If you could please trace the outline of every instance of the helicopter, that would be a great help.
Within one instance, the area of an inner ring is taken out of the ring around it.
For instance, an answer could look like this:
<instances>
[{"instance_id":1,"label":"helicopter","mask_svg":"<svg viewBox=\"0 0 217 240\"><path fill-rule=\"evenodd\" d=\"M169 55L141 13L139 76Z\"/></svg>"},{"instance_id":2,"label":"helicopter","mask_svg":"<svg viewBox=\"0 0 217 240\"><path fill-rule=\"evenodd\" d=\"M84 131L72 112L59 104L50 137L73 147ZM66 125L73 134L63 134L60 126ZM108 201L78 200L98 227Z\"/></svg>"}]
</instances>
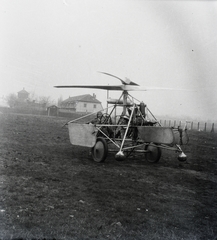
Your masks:
<instances>
[{"instance_id":1,"label":"helicopter","mask_svg":"<svg viewBox=\"0 0 217 240\"><path fill-rule=\"evenodd\" d=\"M178 160L183 162L187 160L187 156L182 150L181 145L187 144L189 140L186 127L181 128L181 126L175 127L164 127L161 124L143 101L140 101L133 97L129 92L134 91L146 91L155 89L157 88L149 88L141 86L127 78L124 80L112 74L104 72L99 72L101 73L115 78L121 81L121 85L75 85L53 86L56 88L83 88L100 89L110 91L121 91L121 96L117 99L107 99L107 107L98 112L95 120L84 123L79 123L79 120L96 114L96 112L90 113L76 119L71 120L64 125L68 125L69 137L71 145L89 147L91 155L94 161L99 163L105 161L109 152L115 152L115 159L118 161L122 161L131 156L140 155L146 159L149 163L156 163L160 160L162 153L162 149L174 151L178 153ZM117 111L118 107L122 109L121 115L117 115ZM164 88L169 90L172 88Z\"/></svg>"}]
</instances>

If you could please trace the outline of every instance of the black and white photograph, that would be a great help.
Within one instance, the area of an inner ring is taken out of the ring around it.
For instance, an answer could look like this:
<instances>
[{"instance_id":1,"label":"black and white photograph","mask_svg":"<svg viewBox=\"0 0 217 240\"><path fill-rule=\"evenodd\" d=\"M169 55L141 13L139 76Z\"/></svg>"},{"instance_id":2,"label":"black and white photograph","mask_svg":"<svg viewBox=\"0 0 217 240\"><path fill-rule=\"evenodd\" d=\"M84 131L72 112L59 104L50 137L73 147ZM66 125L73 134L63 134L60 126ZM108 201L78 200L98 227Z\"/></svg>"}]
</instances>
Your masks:
<instances>
[{"instance_id":1,"label":"black and white photograph","mask_svg":"<svg viewBox=\"0 0 217 240\"><path fill-rule=\"evenodd\" d=\"M217 240L217 56L217 1L192 0L13 0L0 0L0 240L90 240L94 239L129 240Z\"/></svg>"}]
</instances>

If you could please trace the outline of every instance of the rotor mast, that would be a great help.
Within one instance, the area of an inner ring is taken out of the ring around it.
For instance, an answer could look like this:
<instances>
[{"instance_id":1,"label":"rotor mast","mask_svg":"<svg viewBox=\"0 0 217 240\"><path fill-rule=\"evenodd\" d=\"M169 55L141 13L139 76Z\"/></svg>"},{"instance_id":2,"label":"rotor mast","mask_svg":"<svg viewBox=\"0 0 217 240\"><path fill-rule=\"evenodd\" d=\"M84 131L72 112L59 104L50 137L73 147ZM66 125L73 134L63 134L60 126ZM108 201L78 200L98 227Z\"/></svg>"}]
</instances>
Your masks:
<instances>
[{"instance_id":1,"label":"rotor mast","mask_svg":"<svg viewBox=\"0 0 217 240\"><path fill-rule=\"evenodd\" d=\"M123 92L123 115L126 115L127 103L128 92L125 90Z\"/></svg>"}]
</instances>

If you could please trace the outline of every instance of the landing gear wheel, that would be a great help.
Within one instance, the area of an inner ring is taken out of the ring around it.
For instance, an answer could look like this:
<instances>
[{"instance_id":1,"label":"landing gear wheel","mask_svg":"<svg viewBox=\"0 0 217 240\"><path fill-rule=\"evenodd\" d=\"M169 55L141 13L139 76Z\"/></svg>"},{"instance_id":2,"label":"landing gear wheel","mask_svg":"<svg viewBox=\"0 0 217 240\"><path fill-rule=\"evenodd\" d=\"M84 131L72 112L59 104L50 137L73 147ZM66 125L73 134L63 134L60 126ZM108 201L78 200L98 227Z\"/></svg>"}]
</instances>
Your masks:
<instances>
[{"instance_id":1,"label":"landing gear wheel","mask_svg":"<svg viewBox=\"0 0 217 240\"><path fill-rule=\"evenodd\" d=\"M104 139L99 137L98 139L97 137L96 143L92 149L91 151L93 159L95 160L93 161L100 163L100 162L104 162L107 156L108 152L108 147L107 143Z\"/></svg>"},{"instance_id":2,"label":"landing gear wheel","mask_svg":"<svg viewBox=\"0 0 217 240\"><path fill-rule=\"evenodd\" d=\"M145 153L145 157L148 162L152 163L156 163L160 160L161 154L161 149L159 147L151 145L146 145L145 148L146 152L147 151L149 152Z\"/></svg>"}]
</instances>

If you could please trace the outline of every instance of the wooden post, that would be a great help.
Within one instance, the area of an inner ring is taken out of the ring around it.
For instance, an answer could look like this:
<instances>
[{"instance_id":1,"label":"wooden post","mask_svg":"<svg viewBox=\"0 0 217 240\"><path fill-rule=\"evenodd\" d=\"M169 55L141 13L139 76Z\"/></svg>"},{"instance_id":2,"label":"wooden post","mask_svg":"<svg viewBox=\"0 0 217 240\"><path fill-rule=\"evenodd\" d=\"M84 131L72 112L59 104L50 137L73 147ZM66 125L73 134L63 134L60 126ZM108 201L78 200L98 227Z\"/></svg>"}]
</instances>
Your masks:
<instances>
[{"instance_id":1,"label":"wooden post","mask_svg":"<svg viewBox=\"0 0 217 240\"><path fill-rule=\"evenodd\" d=\"M205 123L204 130L206 132L207 123Z\"/></svg>"},{"instance_id":2,"label":"wooden post","mask_svg":"<svg viewBox=\"0 0 217 240\"><path fill-rule=\"evenodd\" d=\"M106 112L108 115L108 104L109 94L109 90L107 90L107 107Z\"/></svg>"},{"instance_id":3,"label":"wooden post","mask_svg":"<svg viewBox=\"0 0 217 240\"><path fill-rule=\"evenodd\" d=\"M212 127L211 132L215 133L214 132L214 123L212 123Z\"/></svg>"},{"instance_id":4,"label":"wooden post","mask_svg":"<svg viewBox=\"0 0 217 240\"><path fill-rule=\"evenodd\" d=\"M198 126L197 130L200 131L199 124L200 126L200 122L198 122Z\"/></svg>"}]
</instances>

